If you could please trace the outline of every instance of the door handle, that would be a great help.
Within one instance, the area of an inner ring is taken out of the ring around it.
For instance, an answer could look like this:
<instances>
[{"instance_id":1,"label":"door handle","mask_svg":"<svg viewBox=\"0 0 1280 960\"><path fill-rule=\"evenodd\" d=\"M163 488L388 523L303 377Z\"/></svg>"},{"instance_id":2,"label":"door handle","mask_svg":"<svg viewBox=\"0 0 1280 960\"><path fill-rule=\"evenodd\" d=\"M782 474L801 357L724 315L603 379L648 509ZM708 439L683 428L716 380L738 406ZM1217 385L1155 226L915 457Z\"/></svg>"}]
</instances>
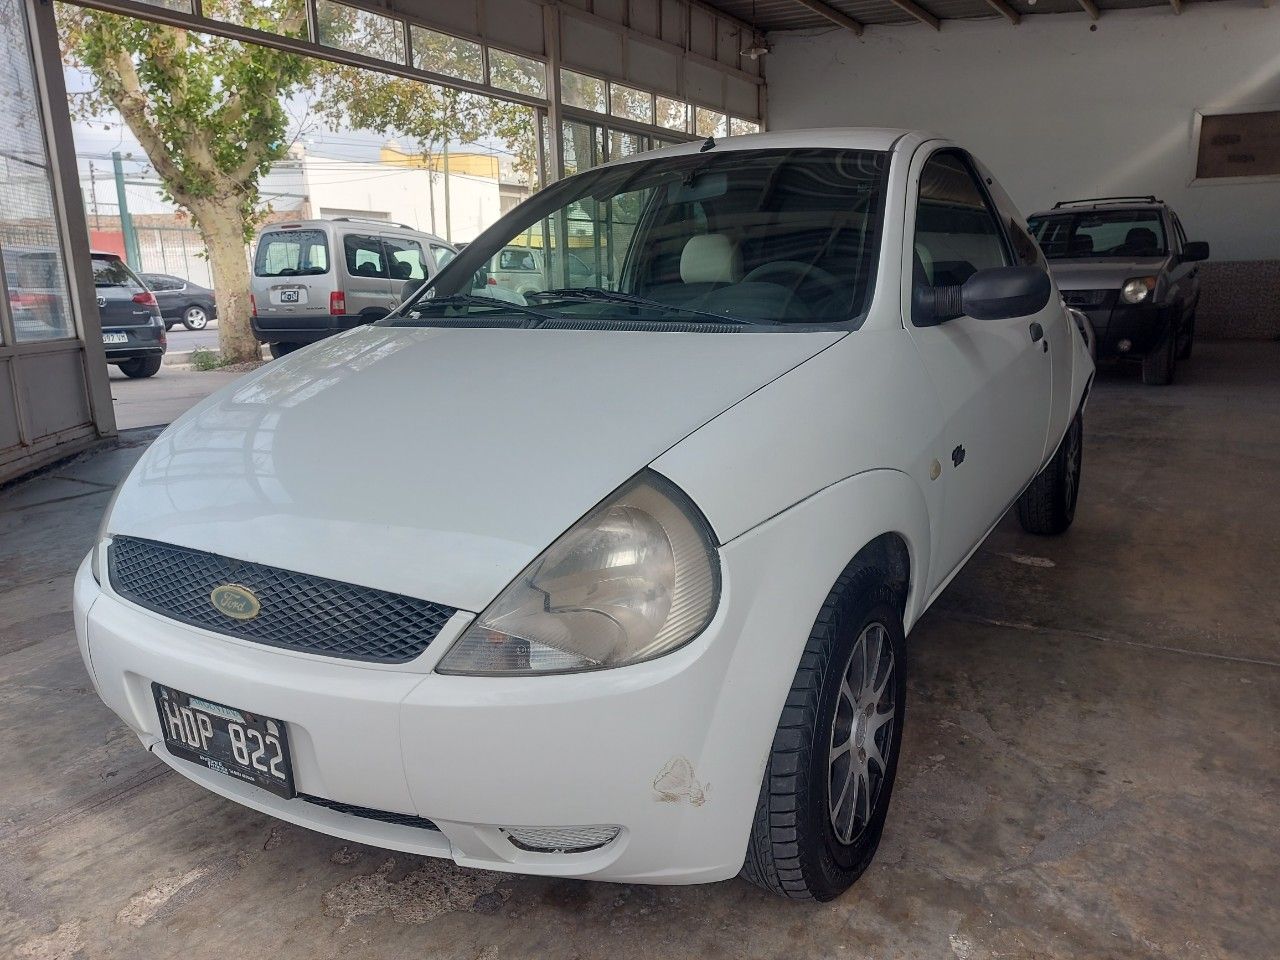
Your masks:
<instances>
[{"instance_id":1,"label":"door handle","mask_svg":"<svg viewBox=\"0 0 1280 960\"><path fill-rule=\"evenodd\" d=\"M1037 322L1032 322L1029 327L1029 330L1032 342L1038 342L1044 337L1044 331L1041 325Z\"/></svg>"}]
</instances>

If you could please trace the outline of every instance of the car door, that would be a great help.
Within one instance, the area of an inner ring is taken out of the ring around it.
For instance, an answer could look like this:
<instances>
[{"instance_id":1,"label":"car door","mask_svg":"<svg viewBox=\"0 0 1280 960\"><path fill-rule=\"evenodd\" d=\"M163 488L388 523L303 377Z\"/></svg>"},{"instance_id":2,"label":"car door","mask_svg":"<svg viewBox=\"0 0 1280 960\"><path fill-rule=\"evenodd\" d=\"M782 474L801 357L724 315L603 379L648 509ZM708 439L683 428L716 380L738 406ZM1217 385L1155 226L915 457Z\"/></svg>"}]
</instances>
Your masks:
<instances>
[{"instance_id":1,"label":"car door","mask_svg":"<svg viewBox=\"0 0 1280 960\"><path fill-rule=\"evenodd\" d=\"M385 315L400 301L392 295L392 284L381 236L369 233L347 233L342 236L342 244L346 279L344 283L346 314L375 318Z\"/></svg>"},{"instance_id":2,"label":"car door","mask_svg":"<svg viewBox=\"0 0 1280 960\"><path fill-rule=\"evenodd\" d=\"M966 315L932 325L910 308L915 287L958 287L976 271L1016 264L1017 259L1004 224L969 156L953 147L916 157L909 180L909 202L904 265L912 264L904 285L904 323L929 374L940 406L939 460L944 482L943 522L935 532L936 585L967 557L1041 467L1044 458L1052 400L1052 370L1046 326L1056 326L1052 311L1063 312L1053 301L1037 314L1002 320L980 320Z\"/></svg>"},{"instance_id":3,"label":"car door","mask_svg":"<svg viewBox=\"0 0 1280 960\"><path fill-rule=\"evenodd\" d=\"M392 307L398 306L407 296L418 289L433 273L432 267L433 263L425 253L421 244L414 239L390 235L383 235L382 239L389 271L391 275Z\"/></svg>"}]
</instances>

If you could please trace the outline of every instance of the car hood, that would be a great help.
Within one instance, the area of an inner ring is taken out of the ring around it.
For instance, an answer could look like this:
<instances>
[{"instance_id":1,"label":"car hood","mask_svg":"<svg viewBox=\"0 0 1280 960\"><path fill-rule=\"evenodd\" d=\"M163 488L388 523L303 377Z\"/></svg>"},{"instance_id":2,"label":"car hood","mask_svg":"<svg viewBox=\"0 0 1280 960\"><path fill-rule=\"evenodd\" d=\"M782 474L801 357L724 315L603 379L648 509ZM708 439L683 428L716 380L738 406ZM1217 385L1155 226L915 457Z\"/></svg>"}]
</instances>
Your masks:
<instances>
[{"instance_id":1,"label":"car hood","mask_svg":"<svg viewBox=\"0 0 1280 960\"><path fill-rule=\"evenodd\" d=\"M1126 280L1141 276L1158 275L1164 268L1167 257L1142 258L1106 258L1061 259L1049 261L1050 271L1060 290L1105 289L1120 288Z\"/></svg>"},{"instance_id":2,"label":"car hood","mask_svg":"<svg viewBox=\"0 0 1280 960\"><path fill-rule=\"evenodd\" d=\"M121 487L108 519L107 533L141 537L392 591L477 612L576 519L650 461L737 401L837 341L842 333L704 333L364 327L311 346L239 380L186 413L154 442Z\"/></svg>"}]
</instances>

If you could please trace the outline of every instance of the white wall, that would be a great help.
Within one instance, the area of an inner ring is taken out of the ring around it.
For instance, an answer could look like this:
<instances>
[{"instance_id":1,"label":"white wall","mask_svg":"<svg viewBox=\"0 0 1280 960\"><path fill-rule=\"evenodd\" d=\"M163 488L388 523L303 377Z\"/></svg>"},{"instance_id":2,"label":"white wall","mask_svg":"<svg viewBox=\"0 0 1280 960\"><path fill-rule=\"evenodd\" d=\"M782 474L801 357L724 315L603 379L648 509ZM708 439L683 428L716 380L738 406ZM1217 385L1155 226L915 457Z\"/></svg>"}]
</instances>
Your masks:
<instances>
[{"instance_id":1,"label":"white wall","mask_svg":"<svg viewBox=\"0 0 1280 960\"><path fill-rule=\"evenodd\" d=\"M1085 14L1027 16L1017 28L1003 20L945 21L940 33L919 25L868 28L861 40L841 28L812 35L777 33L768 62L769 127L775 130L818 126L867 125L925 128L961 142L986 163L1025 213L1059 199L1125 193L1156 193L1177 209L1192 239L1210 240L1215 260L1280 259L1280 182L1189 184L1195 171L1194 111L1250 106L1280 108L1280 5L1265 9L1258 0L1187 3L1180 17L1170 7L1104 12L1094 32Z\"/></svg>"}]
</instances>

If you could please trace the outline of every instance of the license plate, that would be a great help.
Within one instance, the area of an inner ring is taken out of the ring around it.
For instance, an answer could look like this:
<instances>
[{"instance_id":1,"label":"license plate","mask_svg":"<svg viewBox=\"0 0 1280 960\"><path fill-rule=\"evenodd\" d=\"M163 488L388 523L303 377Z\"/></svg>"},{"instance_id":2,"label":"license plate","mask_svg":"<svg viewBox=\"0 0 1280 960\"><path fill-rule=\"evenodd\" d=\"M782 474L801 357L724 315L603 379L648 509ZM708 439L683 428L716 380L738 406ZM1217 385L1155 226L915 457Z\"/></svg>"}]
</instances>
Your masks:
<instances>
[{"instance_id":1,"label":"license plate","mask_svg":"<svg viewBox=\"0 0 1280 960\"><path fill-rule=\"evenodd\" d=\"M296 290L281 290L279 297L281 303L298 303L300 299L300 291Z\"/></svg>"},{"instance_id":2,"label":"license plate","mask_svg":"<svg viewBox=\"0 0 1280 960\"><path fill-rule=\"evenodd\" d=\"M121 332L109 332L103 334L103 344L122 344L128 342L128 334Z\"/></svg>"},{"instance_id":3,"label":"license plate","mask_svg":"<svg viewBox=\"0 0 1280 960\"><path fill-rule=\"evenodd\" d=\"M287 799L295 795L285 724L281 721L209 701L153 682L152 688L167 748L174 755L201 764L214 771L260 787Z\"/></svg>"}]
</instances>

